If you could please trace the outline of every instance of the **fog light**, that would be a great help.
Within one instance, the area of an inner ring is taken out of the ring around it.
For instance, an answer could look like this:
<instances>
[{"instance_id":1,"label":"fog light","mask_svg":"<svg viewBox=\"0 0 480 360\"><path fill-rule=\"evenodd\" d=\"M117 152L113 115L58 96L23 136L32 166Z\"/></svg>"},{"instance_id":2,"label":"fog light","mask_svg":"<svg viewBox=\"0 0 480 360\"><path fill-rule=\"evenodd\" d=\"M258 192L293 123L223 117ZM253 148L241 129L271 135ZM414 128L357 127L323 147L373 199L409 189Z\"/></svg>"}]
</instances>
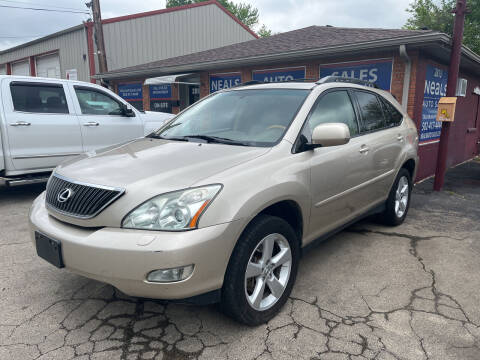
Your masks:
<instances>
[{"instance_id":1,"label":"fog light","mask_svg":"<svg viewBox=\"0 0 480 360\"><path fill-rule=\"evenodd\" d=\"M158 282L163 283L174 282L184 280L188 278L192 274L194 269L194 264L181 267L166 269L162 269L151 271L147 276L147 281L152 282Z\"/></svg>"}]
</instances>

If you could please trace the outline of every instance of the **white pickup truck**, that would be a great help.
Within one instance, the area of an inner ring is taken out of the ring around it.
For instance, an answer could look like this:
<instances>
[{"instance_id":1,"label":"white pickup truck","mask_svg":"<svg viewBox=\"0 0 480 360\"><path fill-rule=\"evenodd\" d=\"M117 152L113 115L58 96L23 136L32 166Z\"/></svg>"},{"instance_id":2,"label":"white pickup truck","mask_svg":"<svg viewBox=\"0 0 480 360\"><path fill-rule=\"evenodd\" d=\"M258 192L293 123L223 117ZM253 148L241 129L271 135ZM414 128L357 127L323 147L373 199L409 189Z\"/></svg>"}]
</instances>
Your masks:
<instances>
[{"instance_id":1,"label":"white pickup truck","mask_svg":"<svg viewBox=\"0 0 480 360\"><path fill-rule=\"evenodd\" d=\"M60 163L76 155L148 135L174 115L157 112L142 112L134 108L123 99L106 88L90 83L57 79L17 76L0 75L0 179L8 185L15 185L43 181L47 178L49 173Z\"/></svg>"}]
</instances>

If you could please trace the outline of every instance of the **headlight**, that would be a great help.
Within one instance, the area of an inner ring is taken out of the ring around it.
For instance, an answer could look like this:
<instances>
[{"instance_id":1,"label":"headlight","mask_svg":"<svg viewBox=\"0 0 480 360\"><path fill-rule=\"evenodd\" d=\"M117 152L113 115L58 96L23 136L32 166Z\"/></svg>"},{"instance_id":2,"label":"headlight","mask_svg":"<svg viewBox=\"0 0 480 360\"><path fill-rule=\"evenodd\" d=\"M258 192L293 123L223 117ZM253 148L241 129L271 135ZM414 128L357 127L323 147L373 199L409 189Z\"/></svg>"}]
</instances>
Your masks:
<instances>
[{"instance_id":1,"label":"headlight","mask_svg":"<svg viewBox=\"0 0 480 360\"><path fill-rule=\"evenodd\" d=\"M122 222L122 227L126 228L156 230L179 231L196 228L200 217L208 205L220 191L222 185L210 185L202 187L178 191L157 196L142 204L127 215Z\"/></svg>"}]
</instances>

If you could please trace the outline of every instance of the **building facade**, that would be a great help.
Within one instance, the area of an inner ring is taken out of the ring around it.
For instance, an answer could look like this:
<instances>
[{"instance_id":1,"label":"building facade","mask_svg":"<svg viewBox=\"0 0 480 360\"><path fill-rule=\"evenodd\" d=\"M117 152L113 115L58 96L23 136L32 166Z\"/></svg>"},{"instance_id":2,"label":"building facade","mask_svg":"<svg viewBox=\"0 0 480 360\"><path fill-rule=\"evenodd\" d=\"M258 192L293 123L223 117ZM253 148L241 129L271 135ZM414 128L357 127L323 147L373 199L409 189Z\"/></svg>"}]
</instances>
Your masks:
<instances>
[{"instance_id":1,"label":"building facade","mask_svg":"<svg viewBox=\"0 0 480 360\"><path fill-rule=\"evenodd\" d=\"M106 19L102 21L108 69L112 71L123 68L229 45L258 38L256 34L243 24L216 1L212 0L196 4ZM0 74L7 74L76 79L84 81L97 81L92 77L97 74L98 65L97 50L95 46L92 21L82 24L0 52ZM130 81L118 86L118 91L134 104L141 109L143 93L135 81Z\"/></svg>"},{"instance_id":2,"label":"building facade","mask_svg":"<svg viewBox=\"0 0 480 360\"><path fill-rule=\"evenodd\" d=\"M250 81L271 82L298 79L317 80L324 76L333 75L357 78L374 82L380 87L392 93L415 121L419 132L421 161L417 180L428 177L435 172L441 125L435 118L439 98L446 93L451 40L447 35L433 31L423 31L339 28L314 26L264 38L192 54L113 71L98 76L109 80L118 91L121 83L133 77L140 83L171 78L177 74L186 73L200 83L199 98L204 97L216 91ZM448 167L458 164L479 154L480 131L480 57L468 49L462 48L461 76L463 93L458 97L456 119L451 128L448 162ZM180 101L179 83L165 81L165 86L171 88L172 107L165 110L176 113L190 104ZM145 110L154 105L150 93L144 93L143 103Z\"/></svg>"}]
</instances>

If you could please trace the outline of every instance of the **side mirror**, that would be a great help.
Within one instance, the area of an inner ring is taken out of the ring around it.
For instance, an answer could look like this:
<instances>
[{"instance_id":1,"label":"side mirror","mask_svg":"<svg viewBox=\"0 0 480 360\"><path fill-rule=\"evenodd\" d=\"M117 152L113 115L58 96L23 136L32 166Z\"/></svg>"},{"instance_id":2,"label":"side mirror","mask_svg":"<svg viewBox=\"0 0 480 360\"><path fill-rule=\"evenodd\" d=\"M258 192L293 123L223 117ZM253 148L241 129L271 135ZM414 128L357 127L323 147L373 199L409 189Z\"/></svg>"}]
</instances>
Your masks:
<instances>
[{"instance_id":1,"label":"side mirror","mask_svg":"<svg viewBox=\"0 0 480 360\"><path fill-rule=\"evenodd\" d=\"M325 147L343 145L349 142L350 138L350 134L349 129L347 125L343 123L324 123L326 124L321 124L315 127L312 134L312 143L313 147L319 147L317 146Z\"/></svg>"},{"instance_id":2,"label":"side mirror","mask_svg":"<svg viewBox=\"0 0 480 360\"><path fill-rule=\"evenodd\" d=\"M130 108L125 105L124 104L122 108L123 114L124 116L129 117L135 117L135 113L134 113L133 109Z\"/></svg>"}]
</instances>

